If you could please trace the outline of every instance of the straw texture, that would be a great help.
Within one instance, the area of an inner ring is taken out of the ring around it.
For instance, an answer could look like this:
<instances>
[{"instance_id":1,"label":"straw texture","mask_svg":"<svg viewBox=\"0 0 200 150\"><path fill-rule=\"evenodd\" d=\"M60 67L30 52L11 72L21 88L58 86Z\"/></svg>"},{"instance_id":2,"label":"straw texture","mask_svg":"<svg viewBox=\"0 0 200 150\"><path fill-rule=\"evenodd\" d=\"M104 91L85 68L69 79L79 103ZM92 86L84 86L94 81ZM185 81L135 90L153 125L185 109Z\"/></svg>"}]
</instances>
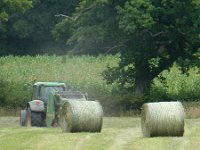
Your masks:
<instances>
[{"instance_id":1,"label":"straw texture","mask_svg":"<svg viewBox=\"0 0 200 150\"><path fill-rule=\"evenodd\" d=\"M63 132L100 132L102 127L103 117L103 112L102 107L99 102L95 101L76 101L70 100L66 102L65 102L62 107L60 117L60 125Z\"/></svg>"},{"instance_id":2,"label":"straw texture","mask_svg":"<svg viewBox=\"0 0 200 150\"><path fill-rule=\"evenodd\" d=\"M143 135L146 137L165 136L183 136L184 132L184 119L185 115L184 113L184 109L181 103L179 102L160 102L158 103L147 103L142 106L141 123Z\"/></svg>"}]
</instances>

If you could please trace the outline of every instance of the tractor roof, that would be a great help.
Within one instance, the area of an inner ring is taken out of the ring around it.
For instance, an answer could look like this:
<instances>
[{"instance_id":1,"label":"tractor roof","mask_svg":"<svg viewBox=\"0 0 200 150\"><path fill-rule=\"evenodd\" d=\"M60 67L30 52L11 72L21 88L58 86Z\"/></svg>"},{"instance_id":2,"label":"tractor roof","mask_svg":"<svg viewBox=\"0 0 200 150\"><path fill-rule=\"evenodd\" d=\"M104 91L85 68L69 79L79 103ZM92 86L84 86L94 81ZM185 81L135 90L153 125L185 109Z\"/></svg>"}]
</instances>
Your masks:
<instances>
[{"instance_id":1,"label":"tractor roof","mask_svg":"<svg viewBox=\"0 0 200 150\"><path fill-rule=\"evenodd\" d=\"M66 86L65 83L57 82L37 82L33 84L37 86L43 85L46 86Z\"/></svg>"}]
</instances>

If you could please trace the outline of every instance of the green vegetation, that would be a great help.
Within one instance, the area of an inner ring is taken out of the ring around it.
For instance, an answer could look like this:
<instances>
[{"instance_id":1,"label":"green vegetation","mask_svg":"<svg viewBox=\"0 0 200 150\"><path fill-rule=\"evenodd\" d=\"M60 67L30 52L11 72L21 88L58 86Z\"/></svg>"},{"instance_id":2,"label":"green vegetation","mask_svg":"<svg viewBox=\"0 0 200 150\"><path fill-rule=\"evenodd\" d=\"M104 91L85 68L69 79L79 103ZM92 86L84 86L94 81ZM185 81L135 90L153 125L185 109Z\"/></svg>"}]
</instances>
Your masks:
<instances>
[{"instance_id":1,"label":"green vegetation","mask_svg":"<svg viewBox=\"0 0 200 150\"><path fill-rule=\"evenodd\" d=\"M60 128L23 128L18 125L19 118L6 118L0 117L0 141L1 149L30 150L55 150L53 149L61 150L65 149L67 150L72 149L77 150L81 149L86 150L93 150L97 149L102 150L133 150L131 149L138 150L161 150L159 149L166 150L176 149L179 150L199 150L200 130L200 119L186 119L185 124L185 133L183 137L164 137L148 138L144 138L141 131L140 122L140 118L123 118L104 118L104 123L103 128L101 133L62 133Z\"/></svg>"},{"instance_id":2,"label":"green vegetation","mask_svg":"<svg viewBox=\"0 0 200 150\"><path fill-rule=\"evenodd\" d=\"M58 54L66 52L66 47L64 42L59 42L54 40L53 36L51 33L56 23L60 22L60 17L56 17L55 15L60 14L66 14L71 15L79 1L77 0L61 0L57 1L47 0L20 0L16 1L10 0L3 0L0 5L0 32L1 36L0 37L0 55L14 54L21 55L30 54L32 55L48 53L56 53Z\"/></svg>"},{"instance_id":3,"label":"green vegetation","mask_svg":"<svg viewBox=\"0 0 200 150\"><path fill-rule=\"evenodd\" d=\"M116 10L116 19L118 24L118 28L121 33L120 44L124 44L124 48L120 48L121 58L119 66L115 68L110 68L106 74L109 81L123 81L122 87L125 88L128 82L129 85L128 90L134 91L135 97L148 102L152 80L156 78L162 71L169 68L179 59L195 59L194 54L200 46L199 37L200 29L195 25L199 25L199 21L195 19L200 17L198 14L200 10L199 2L191 0L177 1L163 0L159 1L153 0L127 0L123 4L117 3ZM117 76L110 79L109 75L119 73L122 76Z\"/></svg>"},{"instance_id":4,"label":"green vegetation","mask_svg":"<svg viewBox=\"0 0 200 150\"><path fill-rule=\"evenodd\" d=\"M24 13L25 13L26 10L30 8L31 8L32 4L32 1L30 0L20 0L16 1L8 0L2 0L0 6L0 29L4 29L2 28L3 26L2 22L5 21L7 21L10 17L10 15L12 15L17 12Z\"/></svg>"},{"instance_id":5,"label":"green vegetation","mask_svg":"<svg viewBox=\"0 0 200 150\"><path fill-rule=\"evenodd\" d=\"M198 0L184 0L180 1L162 0L127 0L123 1L119 0L62 0L58 1L46 0L20 0L16 2L12 0L3 0L0 6L0 56L11 54L23 56L28 54L37 57L17 57L9 56L0 58L0 93L0 105L13 107L22 106L30 95L30 88L26 94L21 92L21 88L24 83L30 85L36 81L61 81L89 93L92 99L98 99L105 102L104 105L115 107L111 101L120 102L125 109L140 107L144 102L153 101L160 101L177 100L186 101L199 100L199 69L194 66L199 66L200 42L200 15L200 4ZM37 54L56 55L68 55L62 57L50 56L37 56ZM119 54L117 57L105 56L110 54ZM76 56L87 55L92 57L85 56L68 58L71 56Z\"/></svg>"},{"instance_id":6,"label":"green vegetation","mask_svg":"<svg viewBox=\"0 0 200 150\"><path fill-rule=\"evenodd\" d=\"M164 70L156 79L155 77L154 83L152 87L151 92L152 99L157 100L166 100L164 101L170 100L189 101L199 101L200 99L200 77L199 73L200 69L197 67L193 67L189 69L188 70L186 74L183 74L182 69L175 64L174 66L169 69L171 70Z\"/></svg>"},{"instance_id":7,"label":"green vegetation","mask_svg":"<svg viewBox=\"0 0 200 150\"><path fill-rule=\"evenodd\" d=\"M88 93L90 99L95 100L100 100L104 107L106 113L114 113L111 111L117 110L118 114L124 109L139 108L143 102L137 100L130 94L125 92L118 88L119 83L115 83L107 85L106 82L101 75L104 70L106 70L107 65L113 66L117 66L120 59L118 55L113 56L111 55L95 57L89 56L73 57L67 56L49 56L38 56L34 57L28 56L19 57L9 56L0 58L0 98L0 105L12 108L20 107L24 107L27 101L31 99L32 84L36 81L56 81L65 82L69 86ZM161 73L158 78L156 78L152 84L149 101L169 101L173 100L186 101L199 101L200 93L200 77L198 68L192 68L188 70L188 75L182 73L182 71L175 64L170 70L166 70ZM24 84L29 85L26 92L23 88Z\"/></svg>"},{"instance_id":8,"label":"green vegetation","mask_svg":"<svg viewBox=\"0 0 200 150\"><path fill-rule=\"evenodd\" d=\"M8 22L14 18L18 15L24 15L24 13L32 7L32 1L30 0L20 0L16 1L10 0L1 0L0 5L0 55L7 53L5 51L8 46L7 44L8 44L11 39L9 41L9 37L8 36L10 31L10 28L8 28L9 24ZM15 33L12 33L13 37Z\"/></svg>"},{"instance_id":9,"label":"green vegetation","mask_svg":"<svg viewBox=\"0 0 200 150\"><path fill-rule=\"evenodd\" d=\"M19 57L9 56L7 57L1 57L0 60L0 86L1 99L0 104L4 106L12 106L10 107L24 106L26 101L29 101L31 97L32 85L35 81L56 81L65 82L69 86L73 87L84 92L88 92L91 99L97 99L102 101L112 99L108 97L112 95L111 91L116 85L107 85L102 76L101 75L102 71L106 68L107 64L114 66L118 64L119 59L117 55L116 57L111 56L107 56L91 57L87 56L77 57L73 57L71 58L67 56L60 57L54 56L38 56L34 57L28 56ZM24 83L29 85L28 91L23 91L23 87Z\"/></svg>"},{"instance_id":10,"label":"green vegetation","mask_svg":"<svg viewBox=\"0 0 200 150\"><path fill-rule=\"evenodd\" d=\"M85 0L81 0L75 12L72 17L66 17L60 22L55 30L57 37L61 38L63 33L61 29L66 29L62 26L69 26L72 32L66 32L67 37L63 37L70 48L75 54L82 54L86 53L96 55L104 53L112 53L121 52L119 66L113 68L109 67L104 76L110 83L119 82L121 89L125 89L128 91L134 92L135 97L142 102L148 101L150 94L150 89L152 81L164 70L169 68L178 60L190 60L199 59L193 55L197 52L200 46L199 37L200 32L199 25L200 25L199 18L200 6L199 1L193 0L184 0L180 1L162 0L158 1L154 0L128 0L124 1L102 0L95 1Z\"/></svg>"}]
</instances>

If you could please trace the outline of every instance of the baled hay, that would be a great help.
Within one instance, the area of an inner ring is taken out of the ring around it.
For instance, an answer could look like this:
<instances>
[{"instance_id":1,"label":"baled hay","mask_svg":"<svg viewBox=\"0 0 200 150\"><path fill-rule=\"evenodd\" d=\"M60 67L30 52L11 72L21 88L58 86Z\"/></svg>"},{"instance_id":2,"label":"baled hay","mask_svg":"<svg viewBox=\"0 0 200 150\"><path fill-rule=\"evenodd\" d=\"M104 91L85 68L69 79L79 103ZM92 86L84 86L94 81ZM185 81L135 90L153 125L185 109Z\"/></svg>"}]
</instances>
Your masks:
<instances>
[{"instance_id":1,"label":"baled hay","mask_svg":"<svg viewBox=\"0 0 200 150\"><path fill-rule=\"evenodd\" d=\"M179 102L159 102L157 103L147 103L142 106L141 123L143 135L146 137L165 136L183 136L184 132L184 119L185 115L184 113L184 109L181 103Z\"/></svg>"},{"instance_id":2,"label":"baled hay","mask_svg":"<svg viewBox=\"0 0 200 150\"><path fill-rule=\"evenodd\" d=\"M102 107L99 102L95 101L77 101L69 100L63 104L61 111L60 120L60 125L63 132L100 132L102 127L103 117L103 112Z\"/></svg>"}]
</instances>

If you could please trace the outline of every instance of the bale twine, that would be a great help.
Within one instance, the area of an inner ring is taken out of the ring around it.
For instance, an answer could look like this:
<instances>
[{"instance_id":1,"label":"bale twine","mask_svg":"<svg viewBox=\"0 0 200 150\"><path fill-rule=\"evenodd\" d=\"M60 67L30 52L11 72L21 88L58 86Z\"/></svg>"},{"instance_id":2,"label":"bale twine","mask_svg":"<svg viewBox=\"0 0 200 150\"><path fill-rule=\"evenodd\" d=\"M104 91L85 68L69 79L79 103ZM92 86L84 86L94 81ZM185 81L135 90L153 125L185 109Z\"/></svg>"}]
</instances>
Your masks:
<instances>
[{"instance_id":1,"label":"bale twine","mask_svg":"<svg viewBox=\"0 0 200 150\"><path fill-rule=\"evenodd\" d=\"M99 102L95 101L81 101L75 100L77 101L72 100L68 100L68 101L64 103L62 107L59 121L61 128L63 132L100 132L102 127L103 117L103 112L102 107Z\"/></svg>"},{"instance_id":2,"label":"bale twine","mask_svg":"<svg viewBox=\"0 0 200 150\"><path fill-rule=\"evenodd\" d=\"M183 136L184 132L184 119L185 115L184 113L184 109L181 103L179 102L159 102L157 103L147 103L142 106L141 123L143 135L146 137L165 136Z\"/></svg>"}]
</instances>

